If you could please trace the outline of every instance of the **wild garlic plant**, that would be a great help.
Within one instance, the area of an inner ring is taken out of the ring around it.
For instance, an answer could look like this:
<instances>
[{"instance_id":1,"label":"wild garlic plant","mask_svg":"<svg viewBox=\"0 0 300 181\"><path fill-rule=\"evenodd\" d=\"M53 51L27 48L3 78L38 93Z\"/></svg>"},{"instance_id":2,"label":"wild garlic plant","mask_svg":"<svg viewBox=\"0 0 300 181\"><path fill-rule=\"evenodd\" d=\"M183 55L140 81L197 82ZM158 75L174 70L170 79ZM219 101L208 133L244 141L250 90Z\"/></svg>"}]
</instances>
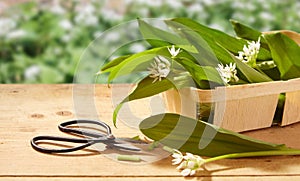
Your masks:
<instances>
[{"instance_id":1,"label":"wild garlic plant","mask_svg":"<svg viewBox=\"0 0 300 181\"><path fill-rule=\"evenodd\" d=\"M155 60L148 69L150 71L149 73L149 77L154 78L153 83L157 81L157 80L161 81L163 79L161 78L166 78L170 72L170 68L171 64L167 59L162 56L158 56L154 58Z\"/></svg>"},{"instance_id":2,"label":"wild garlic plant","mask_svg":"<svg viewBox=\"0 0 300 181\"><path fill-rule=\"evenodd\" d=\"M113 115L113 122L116 126L118 113L124 103L131 101L156 95L165 91L190 87L198 89L213 89L219 86L226 86L238 84L248 84L291 79L300 77L299 53L300 47L293 39L279 32L264 34L236 21L231 22L238 37L231 36L223 32L206 26L187 18L173 18L165 21L166 25L174 31L166 31L153 26L142 20L138 20L141 33L152 47L144 51L119 57L106 64L101 70L102 73L109 73L109 82L123 75L138 71L149 72L137 84L135 88L116 108ZM172 163L180 170L183 176L192 176L207 163L221 159L278 155L300 155L300 150L290 148L282 144L276 144L254 139L238 133L220 128L203 119L195 119L172 113L166 113L150 116L139 123L139 129L144 135L169 147L178 149L174 153ZM215 133L206 147L199 147L200 141L206 128ZM203 109L210 115L212 107ZM174 138L178 138L178 142L185 140L180 146ZM175 128L183 131L174 131ZM278 111L284 107L278 107ZM192 132L186 130L197 130ZM179 119L181 123L178 127Z\"/></svg>"},{"instance_id":3,"label":"wild garlic plant","mask_svg":"<svg viewBox=\"0 0 300 181\"><path fill-rule=\"evenodd\" d=\"M154 78L153 83L157 81L157 80L161 81L162 79L167 77L171 70L171 64L169 60L164 57L159 55L160 56L154 57L154 62L150 65L152 66L148 68L149 72L149 77ZM170 54L172 59L173 59L179 54L180 50L180 48L176 49L174 45L173 44L171 48L167 47L168 50Z\"/></svg>"},{"instance_id":4,"label":"wild garlic plant","mask_svg":"<svg viewBox=\"0 0 300 181\"><path fill-rule=\"evenodd\" d=\"M252 67L256 67L256 61L260 48L260 37L259 37L257 42L253 41L249 42L251 41L246 42L248 43L248 46L244 45L243 50L238 52L240 54L237 56L235 56L243 62L247 64Z\"/></svg>"},{"instance_id":5,"label":"wild garlic plant","mask_svg":"<svg viewBox=\"0 0 300 181\"><path fill-rule=\"evenodd\" d=\"M181 170L181 175L185 177L188 176L194 176L197 172L205 170L205 164L219 160L235 158L252 157L269 156L290 155L300 155L300 150L294 149L277 150L249 152L240 153L226 154L209 158L204 159L204 158L194 154L190 153L187 152L185 156L183 153L175 149L174 148L172 156L173 157L172 164L173 165L180 165L176 167L176 169Z\"/></svg>"},{"instance_id":6,"label":"wild garlic plant","mask_svg":"<svg viewBox=\"0 0 300 181\"><path fill-rule=\"evenodd\" d=\"M203 164L205 163L205 159L204 159L197 155L193 155L193 154L187 152L186 155L183 155L180 151L175 149L173 154L172 155L173 158L172 163L174 165L178 165L176 169L181 170L182 170L181 172L182 176L191 176L195 175L197 171L201 169Z\"/></svg>"},{"instance_id":7,"label":"wild garlic plant","mask_svg":"<svg viewBox=\"0 0 300 181\"><path fill-rule=\"evenodd\" d=\"M256 63L258 55L260 48L260 36L257 41L258 42L252 41L247 41L247 44L249 45L244 45L243 47L243 51L239 51L238 54L238 56L234 56L246 64L253 68L257 68ZM226 64L225 67L222 63L218 64L218 67L216 68L220 75L225 85L230 85L230 83L235 83L239 81L239 79L237 75L236 63L234 63L230 62L232 63Z\"/></svg>"},{"instance_id":8,"label":"wild garlic plant","mask_svg":"<svg viewBox=\"0 0 300 181\"><path fill-rule=\"evenodd\" d=\"M225 85L230 85L231 82L238 82L239 79L237 75L236 65L235 63L231 63L228 65L227 63L225 66L222 64L218 64L218 67L216 68L219 73L221 77L224 82Z\"/></svg>"}]
</instances>

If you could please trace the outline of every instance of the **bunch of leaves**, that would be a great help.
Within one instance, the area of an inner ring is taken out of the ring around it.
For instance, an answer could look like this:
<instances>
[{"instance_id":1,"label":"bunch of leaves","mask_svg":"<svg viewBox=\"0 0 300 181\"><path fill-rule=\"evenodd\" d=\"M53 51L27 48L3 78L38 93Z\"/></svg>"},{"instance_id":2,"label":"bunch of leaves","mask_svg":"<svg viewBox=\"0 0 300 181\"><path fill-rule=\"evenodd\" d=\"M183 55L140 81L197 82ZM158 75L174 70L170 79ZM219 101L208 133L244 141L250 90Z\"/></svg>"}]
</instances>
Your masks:
<instances>
[{"instance_id":1,"label":"bunch of leaves","mask_svg":"<svg viewBox=\"0 0 300 181\"><path fill-rule=\"evenodd\" d=\"M162 30L151 25L142 20L138 20L141 33L152 47L151 49L135 54L120 57L106 64L101 70L104 73L109 73L108 81L110 82L119 77L133 72L146 71L155 56L165 56L172 64L171 73L161 82L151 82L149 77L146 77L140 81L134 91L126 98L122 102L115 111L113 122L116 123L116 118L118 111L123 103L134 100L154 95L170 89L179 89L185 87L194 87L204 89L208 89L224 85L219 73L216 68L219 63L224 64L235 63L237 67L237 73L240 80L234 84L256 83L277 80L286 80L299 77L300 75L299 55L300 48L298 44L287 36L279 32L264 34L238 22L232 20L231 22L238 37L234 37L215 29L210 28L190 19L184 18L177 18L164 21L174 32ZM252 67L244 63L236 57L246 44L250 41L256 40L261 37L261 47L257 57L256 64ZM181 49L181 51L176 57L172 57L168 49L172 44ZM180 77L181 81L184 74L186 80L193 79L187 83L180 84L175 81Z\"/></svg>"}]
</instances>

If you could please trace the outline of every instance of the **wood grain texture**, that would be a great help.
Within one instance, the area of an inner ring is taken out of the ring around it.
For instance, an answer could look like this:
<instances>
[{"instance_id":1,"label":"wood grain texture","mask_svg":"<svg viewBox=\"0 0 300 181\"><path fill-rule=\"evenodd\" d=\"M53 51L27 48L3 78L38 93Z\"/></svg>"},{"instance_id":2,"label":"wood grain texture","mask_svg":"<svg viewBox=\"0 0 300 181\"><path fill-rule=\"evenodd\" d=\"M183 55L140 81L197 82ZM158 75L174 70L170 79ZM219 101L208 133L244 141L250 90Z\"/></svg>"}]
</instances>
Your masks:
<instances>
[{"instance_id":1,"label":"wood grain texture","mask_svg":"<svg viewBox=\"0 0 300 181\"><path fill-rule=\"evenodd\" d=\"M0 85L0 180L98 180L130 180L134 179L141 180L183 180L179 173L171 163L171 156L151 164L138 165L119 163L96 152L90 151L79 151L75 153L60 156L43 154L32 149L29 142L36 135L65 135L57 130L57 125L62 122L74 118L98 118L112 126L112 112L115 105L132 87L131 85L119 85L109 88L105 85ZM223 160L207 164L206 169L198 173L196 180L246 180L250 178L256 180L263 180L272 179L276 180L299 179L300 175L300 156L278 156L276 157L269 157L245 159ZM284 143L291 147L300 148L299 135L300 124L294 124L284 127L276 127L244 133L263 140L278 143ZM113 132L117 137L124 136L129 137L140 134L138 130L129 127L126 119L146 117L154 112L154 108L149 108L151 104L148 99L134 102L127 108L131 111L124 111L118 123L118 129L113 128ZM89 108L92 104L94 107Z\"/></svg>"},{"instance_id":2,"label":"wood grain texture","mask_svg":"<svg viewBox=\"0 0 300 181\"><path fill-rule=\"evenodd\" d=\"M283 126L298 122L300 121L300 91L293 91L295 92L290 92L286 93L286 97L284 109L283 119L281 125Z\"/></svg>"}]
</instances>

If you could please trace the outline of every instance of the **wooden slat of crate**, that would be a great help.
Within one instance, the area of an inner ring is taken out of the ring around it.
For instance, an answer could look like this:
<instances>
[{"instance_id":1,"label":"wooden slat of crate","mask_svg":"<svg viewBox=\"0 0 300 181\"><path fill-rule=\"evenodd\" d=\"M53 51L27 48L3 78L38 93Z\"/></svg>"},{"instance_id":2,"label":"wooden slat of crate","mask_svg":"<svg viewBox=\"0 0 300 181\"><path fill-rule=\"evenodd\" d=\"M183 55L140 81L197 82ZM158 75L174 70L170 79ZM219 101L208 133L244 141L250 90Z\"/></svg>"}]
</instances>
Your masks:
<instances>
[{"instance_id":1,"label":"wooden slat of crate","mask_svg":"<svg viewBox=\"0 0 300 181\"><path fill-rule=\"evenodd\" d=\"M286 98L284 107L284 111L282 120L281 125L283 126L295 123L300 121L300 80L299 78L297 79L293 79L285 82L285 85L281 87L285 90L284 93L286 93Z\"/></svg>"},{"instance_id":2,"label":"wooden slat of crate","mask_svg":"<svg viewBox=\"0 0 300 181\"><path fill-rule=\"evenodd\" d=\"M283 81L279 81L275 82L269 82L257 84L240 85L238 86L220 87L216 88L214 92L215 110L214 123L221 127L235 131L239 132L269 127L272 125L273 119L278 101L278 97L281 90L279 85L283 84Z\"/></svg>"},{"instance_id":3,"label":"wooden slat of crate","mask_svg":"<svg viewBox=\"0 0 300 181\"><path fill-rule=\"evenodd\" d=\"M223 102L217 102L215 108L215 112L219 113L215 115L214 120L214 124L224 128L239 132L244 131L264 128L269 127L272 125L274 113L275 113L276 105L278 99L278 95L270 95L266 96L263 96L234 100Z\"/></svg>"},{"instance_id":4,"label":"wooden slat of crate","mask_svg":"<svg viewBox=\"0 0 300 181\"><path fill-rule=\"evenodd\" d=\"M286 97L284 109L283 118L281 124L283 126L295 123L300 121L300 91L295 91L293 92L288 92L286 93Z\"/></svg>"}]
</instances>

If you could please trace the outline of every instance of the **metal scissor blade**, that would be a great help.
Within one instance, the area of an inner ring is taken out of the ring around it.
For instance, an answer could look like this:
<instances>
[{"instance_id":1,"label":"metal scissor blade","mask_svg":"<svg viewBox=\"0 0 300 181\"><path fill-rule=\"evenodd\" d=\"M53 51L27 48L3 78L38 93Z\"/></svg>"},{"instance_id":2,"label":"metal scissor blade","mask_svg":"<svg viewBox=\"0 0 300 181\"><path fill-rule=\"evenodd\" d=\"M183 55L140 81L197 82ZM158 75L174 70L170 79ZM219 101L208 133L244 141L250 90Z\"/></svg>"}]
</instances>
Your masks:
<instances>
[{"instance_id":1,"label":"metal scissor blade","mask_svg":"<svg viewBox=\"0 0 300 181\"><path fill-rule=\"evenodd\" d=\"M132 145L126 144L113 144L113 146L119 149L131 151L141 151L141 149Z\"/></svg>"},{"instance_id":2,"label":"metal scissor blade","mask_svg":"<svg viewBox=\"0 0 300 181\"><path fill-rule=\"evenodd\" d=\"M131 143L131 140L119 138L115 138L114 140L115 141L111 143L111 146L115 147L119 149L131 151L141 151L141 149L133 145L134 142ZM137 140L132 140L135 141Z\"/></svg>"}]
</instances>

